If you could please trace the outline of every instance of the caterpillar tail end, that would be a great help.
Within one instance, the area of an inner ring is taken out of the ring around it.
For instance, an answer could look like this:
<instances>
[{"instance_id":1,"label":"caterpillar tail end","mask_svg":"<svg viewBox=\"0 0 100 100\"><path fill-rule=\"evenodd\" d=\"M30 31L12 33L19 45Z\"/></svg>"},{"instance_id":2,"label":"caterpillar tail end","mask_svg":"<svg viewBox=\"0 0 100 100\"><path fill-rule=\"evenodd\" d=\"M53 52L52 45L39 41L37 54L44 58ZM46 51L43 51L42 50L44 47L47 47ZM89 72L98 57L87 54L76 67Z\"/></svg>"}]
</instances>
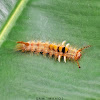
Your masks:
<instances>
[{"instance_id":1,"label":"caterpillar tail end","mask_svg":"<svg viewBox=\"0 0 100 100\"><path fill-rule=\"evenodd\" d=\"M24 45L29 46L29 43L21 41L17 41L17 43L22 44L26 44Z\"/></svg>"},{"instance_id":2,"label":"caterpillar tail end","mask_svg":"<svg viewBox=\"0 0 100 100\"><path fill-rule=\"evenodd\" d=\"M20 49L23 53L25 50L23 48L23 41L19 41L16 43L18 43L15 48L16 51L20 51Z\"/></svg>"}]
</instances>

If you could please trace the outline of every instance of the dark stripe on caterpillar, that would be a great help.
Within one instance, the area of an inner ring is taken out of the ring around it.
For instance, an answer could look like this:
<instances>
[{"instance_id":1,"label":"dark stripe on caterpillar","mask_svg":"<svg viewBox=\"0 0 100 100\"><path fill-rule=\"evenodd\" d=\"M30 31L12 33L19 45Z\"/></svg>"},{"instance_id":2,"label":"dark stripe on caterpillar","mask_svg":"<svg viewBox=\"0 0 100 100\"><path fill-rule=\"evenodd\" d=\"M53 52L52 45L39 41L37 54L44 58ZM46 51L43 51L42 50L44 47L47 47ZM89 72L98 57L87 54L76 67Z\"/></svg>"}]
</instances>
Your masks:
<instances>
[{"instance_id":1,"label":"dark stripe on caterpillar","mask_svg":"<svg viewBox=\"0 0 100 100\"><path fill-rule=\"evenodd\" d=\"M65 47L63 47L62 50L63 53L65 53Z\"/></svg>"}]
</instances>

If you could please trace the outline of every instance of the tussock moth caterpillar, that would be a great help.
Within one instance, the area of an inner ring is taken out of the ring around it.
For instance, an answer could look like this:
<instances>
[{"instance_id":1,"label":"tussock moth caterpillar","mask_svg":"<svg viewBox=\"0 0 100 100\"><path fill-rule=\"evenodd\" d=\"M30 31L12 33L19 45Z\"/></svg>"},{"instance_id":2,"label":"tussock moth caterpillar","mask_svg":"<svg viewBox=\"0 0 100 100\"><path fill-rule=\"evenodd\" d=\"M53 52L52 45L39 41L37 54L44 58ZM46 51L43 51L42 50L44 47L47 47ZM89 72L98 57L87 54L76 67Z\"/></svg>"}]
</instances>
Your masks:
<instances>
[{"instance_id":1,"label":"tussock moth caterpillar","mask_svg":"<svg viewBox=\"0 0 100 100\"><path fill-rule=\"evenodd\" d=\"M73 48L72 48L68 42L66 45L65 47L65 45L66 41L63 41L62 44L58 44L46 42L45 43L40 41L35 42L37 41L29 41L27 42L20 41L16 42L18 43L16 47L17 51L28 52L32 52L32 53L34 52L38 54L41 53L42 53L45 57L47 53L48 54L50 58L51 57L54 55L56 60L57 58L60 63L62 56L64 59L65 64L67 59L71 59L77 62L78 67L80 68L80 66L78 60L81 58L82 54L81 55L82 50L84 50L86 48L90 47L90 45L87 46L79 49Z\"/></svg>"}]
</instances>

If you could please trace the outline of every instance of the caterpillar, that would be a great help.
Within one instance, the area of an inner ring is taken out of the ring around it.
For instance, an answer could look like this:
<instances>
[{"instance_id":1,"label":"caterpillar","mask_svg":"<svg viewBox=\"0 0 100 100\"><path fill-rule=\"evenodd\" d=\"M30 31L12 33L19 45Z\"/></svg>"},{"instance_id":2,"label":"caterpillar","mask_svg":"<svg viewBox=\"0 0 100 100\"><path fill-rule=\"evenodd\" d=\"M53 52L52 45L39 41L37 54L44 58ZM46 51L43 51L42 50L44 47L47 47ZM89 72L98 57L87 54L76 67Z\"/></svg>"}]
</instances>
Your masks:
<instances>
[{"instance_id":1,"label":"caterpillar","mask_svg":"<svg viewBox=\"0 0 100 100\"><path fill-rule=\"evenodd\" d=\"M69 43L68 42L65 46L66 41L64 41L60 44L58 44L46 42L36 41L38 42L34 41L27 41L29 42L18 41L16 46L16 50L19 51L26 52L30 52L34 53L33 52L38 54L41 53L42 53L45 57L47 53L49 56L50 57L54 56L56 60L57 58L60 63L62 57L63 57L65 64L67 59L72 60L74 60L77 64L80 69L80 66L78 60L81 58L82 54L81 55L82 50L86 49L87 48L91 46L89 45L79 49L73 48L71 47Z\"/></svg>"}]
</instances>

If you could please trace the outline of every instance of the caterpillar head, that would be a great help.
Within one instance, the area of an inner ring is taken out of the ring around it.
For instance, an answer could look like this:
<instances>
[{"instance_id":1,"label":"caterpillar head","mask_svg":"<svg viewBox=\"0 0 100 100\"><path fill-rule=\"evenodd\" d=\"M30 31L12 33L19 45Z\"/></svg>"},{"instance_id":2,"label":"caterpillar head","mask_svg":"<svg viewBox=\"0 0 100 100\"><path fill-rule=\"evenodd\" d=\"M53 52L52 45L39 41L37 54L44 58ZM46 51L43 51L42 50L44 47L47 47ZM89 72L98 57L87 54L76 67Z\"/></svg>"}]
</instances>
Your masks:
<instances>
[{"instance_id":1,"label":"caterpillar head","mask_svg":"<svg viewBox=\"0 0 100 100\"><path fill-rule=\"evenodd\" d=\"M81 51L78 50L76 54L75 60L79 60L81 57L82 56Z\"/></svg>"},{"instance_id":2,"label":"caterpillar head","mask_svg":"<svg viewBox=\"0 0 100 100\"><path fill-rule=\"evenodd\" d=\"M82 50L86 49L87 48L92 46L89 45L87 46L82 48L78 50L76 54L75 59L77 63L79 68L80 68L80 66L78 60L81 58L82 54L81 55Z\"/></svg>"}]
</instances>

